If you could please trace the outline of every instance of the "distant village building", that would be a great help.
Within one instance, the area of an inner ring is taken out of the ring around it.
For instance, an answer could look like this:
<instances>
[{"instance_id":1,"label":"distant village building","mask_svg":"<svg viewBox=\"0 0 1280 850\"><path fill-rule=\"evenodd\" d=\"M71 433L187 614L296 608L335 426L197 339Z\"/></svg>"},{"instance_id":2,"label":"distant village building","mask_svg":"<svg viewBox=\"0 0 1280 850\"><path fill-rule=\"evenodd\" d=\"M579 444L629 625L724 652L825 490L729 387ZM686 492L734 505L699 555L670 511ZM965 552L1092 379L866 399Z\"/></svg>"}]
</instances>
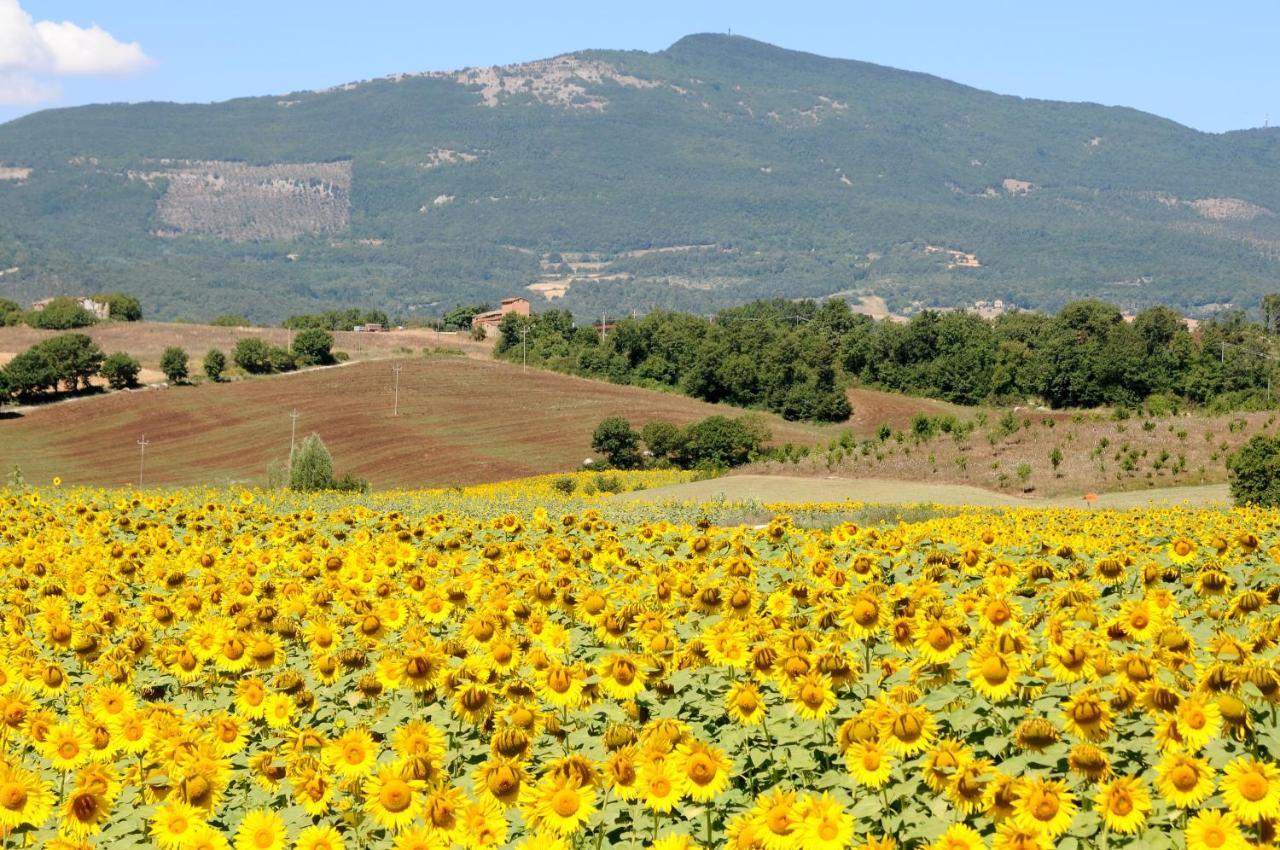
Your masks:
<instances>
[{"instance_id":1,"label":"distant village building","mask_svg":"<svg viewBox=\"0 0 1280 850\"><path fill-rule=\"evenodd\" d=\"M73 297L74 301L98 320L107 320L110 315L110 305L106 302L100 301L87 297ZM32 302L31 309L37 312L43 311L55 298L51 297Z\"/></svg>"},{"instance_id":2,"label":"distant village building","mask_svg":"<svg viewBox=\"0 0 1280 850\"><path fill-rule=\"evenodd\" d=\"M471 328L482 328L487 338L497 332L498 328L505 316L512 313L523 316L530 316L530 303L527 299L519 297L505 299L501 301L500 309L474 315L471 321Z\"/></svg>"},{"instance_id":3,"label":"distant village building","mask_svg":"<svg viewBox=\"0 0 1280 850\"><path fill-rule=\"evenodd\" d=\"M368 323L353 326L353 331L359 333L368 333L383 332L387 329L380 323Z\"/></svg>"}]
</instances>

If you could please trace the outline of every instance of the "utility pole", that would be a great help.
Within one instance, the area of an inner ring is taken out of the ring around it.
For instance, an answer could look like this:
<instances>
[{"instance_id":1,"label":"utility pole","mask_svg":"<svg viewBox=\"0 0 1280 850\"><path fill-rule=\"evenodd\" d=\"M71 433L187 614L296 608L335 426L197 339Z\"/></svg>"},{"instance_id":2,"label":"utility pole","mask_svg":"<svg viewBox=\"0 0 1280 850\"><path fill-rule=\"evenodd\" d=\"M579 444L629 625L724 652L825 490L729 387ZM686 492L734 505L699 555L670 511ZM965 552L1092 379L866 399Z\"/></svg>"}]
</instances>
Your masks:
<instances>
[{"instance_id":1,"label":"utility pole","mask_svg":"<svg viewBox=\"0 0 1280 850\"><path fill-rule=\"evenodd\" d=\"M138 484L140 490L143 485L143 480L145 457L145 448L151 443L143 436L137 442L140 448L139 484Z\"/></svg>"},{"instance_id":2,"label":"utility pole","mask_svg":"<svg viewBox=\"0 0 1280 850\"><path fill-rule=\"evenodd\" d=\"M530 327L526 324L522 328L522 371L527 371L527 335Z\"/></svg>"},{"instance_id":3,"label":"utility pole","mask_svg":"<svg viewBox=\"0 0 1280 850\"><path fill-rule=\"evenodd\" d=\"M294 455L296 439L296 424L300 415L296 408L291 411L289 415L291 419L291 440L289 457L291 466Z\"/></svg>"},{"instance_id":4,"label":"utility pole","mask_svg":"<svg viewBox=\"0 0 1280 850\"><path fill-rule=\"evenodd\" d=\"M600 336L602 343L606 336L606 314L602 312L602 317L600 327Z\"/></svg>"},{"instance_id":5,"label":"utility pole","mask_svg":"<svg viewBox=\"0 0 1280 850\"><path fill-rule=\"evenodd\" d=\"M399 386L400 374L403 366L397 361L392 367L394 375L394 397L393 416L398 416L398 406Z\"/></svg>"}]
</instances>

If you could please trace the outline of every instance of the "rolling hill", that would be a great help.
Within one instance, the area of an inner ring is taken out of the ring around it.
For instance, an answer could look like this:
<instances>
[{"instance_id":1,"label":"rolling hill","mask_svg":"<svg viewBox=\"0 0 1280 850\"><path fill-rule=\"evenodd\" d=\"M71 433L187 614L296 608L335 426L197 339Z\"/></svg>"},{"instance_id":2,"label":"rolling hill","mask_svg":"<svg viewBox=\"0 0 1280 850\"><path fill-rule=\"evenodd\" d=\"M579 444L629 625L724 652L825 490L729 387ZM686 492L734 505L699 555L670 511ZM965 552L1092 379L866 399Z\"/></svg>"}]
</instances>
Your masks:
<instances>
[{"instance_id":1,"label":"rolling hill","mask_svg":"<svg viewBox=\"0 0 1280 850\"><path fill-rule=\"evenodd\" d=\"M48 110L0 125L0 295L25 300L52 293L123 289L140 295L154 318L200 318L234 310L265 321L295 312L361 303L409 316L532 289L534 300L591 315L657 306L702 311L766 296L845 296L898 312L987 301L1047 309L1086 294L1136 308L1160 301L1200 314L1229 303L1252 307L1280 273L1280 132L1273 128L1207 135L1137 110L1001 96L919 73L795 52L737 36L694 35L656 53L590 50L521 65L402 75L316 91L203 105L151 103Z\"/></svg>"},{"instance_id":2,"label":"rolling hill","mask_svg":"<svg viewBox=\"0 0 1280 850\"><path fill-rule=\"evenodd\" d=\"M112 486L137 482L140 438L148 439L145 481L153 485L264 483L270 463L288 458L292 409L299 411L298 438L316 430L329 447L340 471L353 470L379 488L466 485L579 468L590 454L591 433L599 421L609 415L626 415L637 427L654 418L684 424L713 414L732 415L740 411L679 396L466 357L406 355L402 362L399 416L392 417L391 369L386 361L366 361L338 367L223 384L121 392L29 409L20 415L0 411L0 471L20 466L29 482L42 485L58 475L68 484ZM809 443L838 434L836 426L810 426L765 416L776 440Z\"/></svg>"}]
</instances>

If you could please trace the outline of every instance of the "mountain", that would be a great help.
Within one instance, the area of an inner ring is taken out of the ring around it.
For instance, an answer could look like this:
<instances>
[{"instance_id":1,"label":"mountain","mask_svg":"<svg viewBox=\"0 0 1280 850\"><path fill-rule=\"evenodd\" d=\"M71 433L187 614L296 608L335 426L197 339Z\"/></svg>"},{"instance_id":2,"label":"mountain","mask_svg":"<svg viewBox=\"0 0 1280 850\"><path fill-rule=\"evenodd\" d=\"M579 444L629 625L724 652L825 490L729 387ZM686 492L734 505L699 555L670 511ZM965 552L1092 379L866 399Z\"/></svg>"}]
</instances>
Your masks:
<instances>
[{"instance_id":1,"label":"mountain","mask_svg":"<svg viewBox=\"0 0 1280 850\"><path fill-rule=\"evenodd\" d=\"M26 300L44 295L123 289L140 295L155 318L200 318L231 311L262 319L356 303L407 316L524 293L541 306L565 306L587 316L663 306L699 312L764 296L843 296L895 311L987 301L1050 309L1076 296L1099 296L1128 307L1167 302L1199 315L1229 303L1252 308L1280 275L1280 132L1271 128L1210 135L1131 109L1000 96L920 73L790 51L738 36L693 35L657 53L590 50L521 65L402 75L319 91L201 105L158 103L99 105L39 112L0 126L0 295Z\"/></svg>"}]
</instances>

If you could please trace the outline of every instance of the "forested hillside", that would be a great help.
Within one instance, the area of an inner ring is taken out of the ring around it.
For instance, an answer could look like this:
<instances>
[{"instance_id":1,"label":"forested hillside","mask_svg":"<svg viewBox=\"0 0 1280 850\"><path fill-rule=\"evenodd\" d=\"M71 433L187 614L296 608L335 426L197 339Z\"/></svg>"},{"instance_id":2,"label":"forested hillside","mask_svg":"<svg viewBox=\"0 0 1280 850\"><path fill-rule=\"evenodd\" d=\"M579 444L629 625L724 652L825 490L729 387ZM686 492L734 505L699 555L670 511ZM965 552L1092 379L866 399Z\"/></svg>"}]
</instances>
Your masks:
<instances>
[{"instance_id":1,"label":"forested hillside","mask_svg":"<svg viewBox=\"0 0 1280 850\"><path fill-rule=\"evenodd\" d=\"M525 65L402 76L310 92L199 105L155 103L48 110L0 126L0 295L24 301L49 294L126 290L140 295L154 318L201 318L238 311L258 320L360 303L409 317L524 292L539 306L565 306L581 316L665 307L702 313L758 298L842 295L871 309L913 314L925 306L970 306L980 301L1053 309L1074 298L1097 295L1130 310L1165 302L1199 316L1228 303L1252 308L1280 271L1280 133L1273 129L1208 135L1135 110L1004 97L925 75L789 51L740 37L699 34L658 53L588 51Z\"/></svg>"}]
</instances>

